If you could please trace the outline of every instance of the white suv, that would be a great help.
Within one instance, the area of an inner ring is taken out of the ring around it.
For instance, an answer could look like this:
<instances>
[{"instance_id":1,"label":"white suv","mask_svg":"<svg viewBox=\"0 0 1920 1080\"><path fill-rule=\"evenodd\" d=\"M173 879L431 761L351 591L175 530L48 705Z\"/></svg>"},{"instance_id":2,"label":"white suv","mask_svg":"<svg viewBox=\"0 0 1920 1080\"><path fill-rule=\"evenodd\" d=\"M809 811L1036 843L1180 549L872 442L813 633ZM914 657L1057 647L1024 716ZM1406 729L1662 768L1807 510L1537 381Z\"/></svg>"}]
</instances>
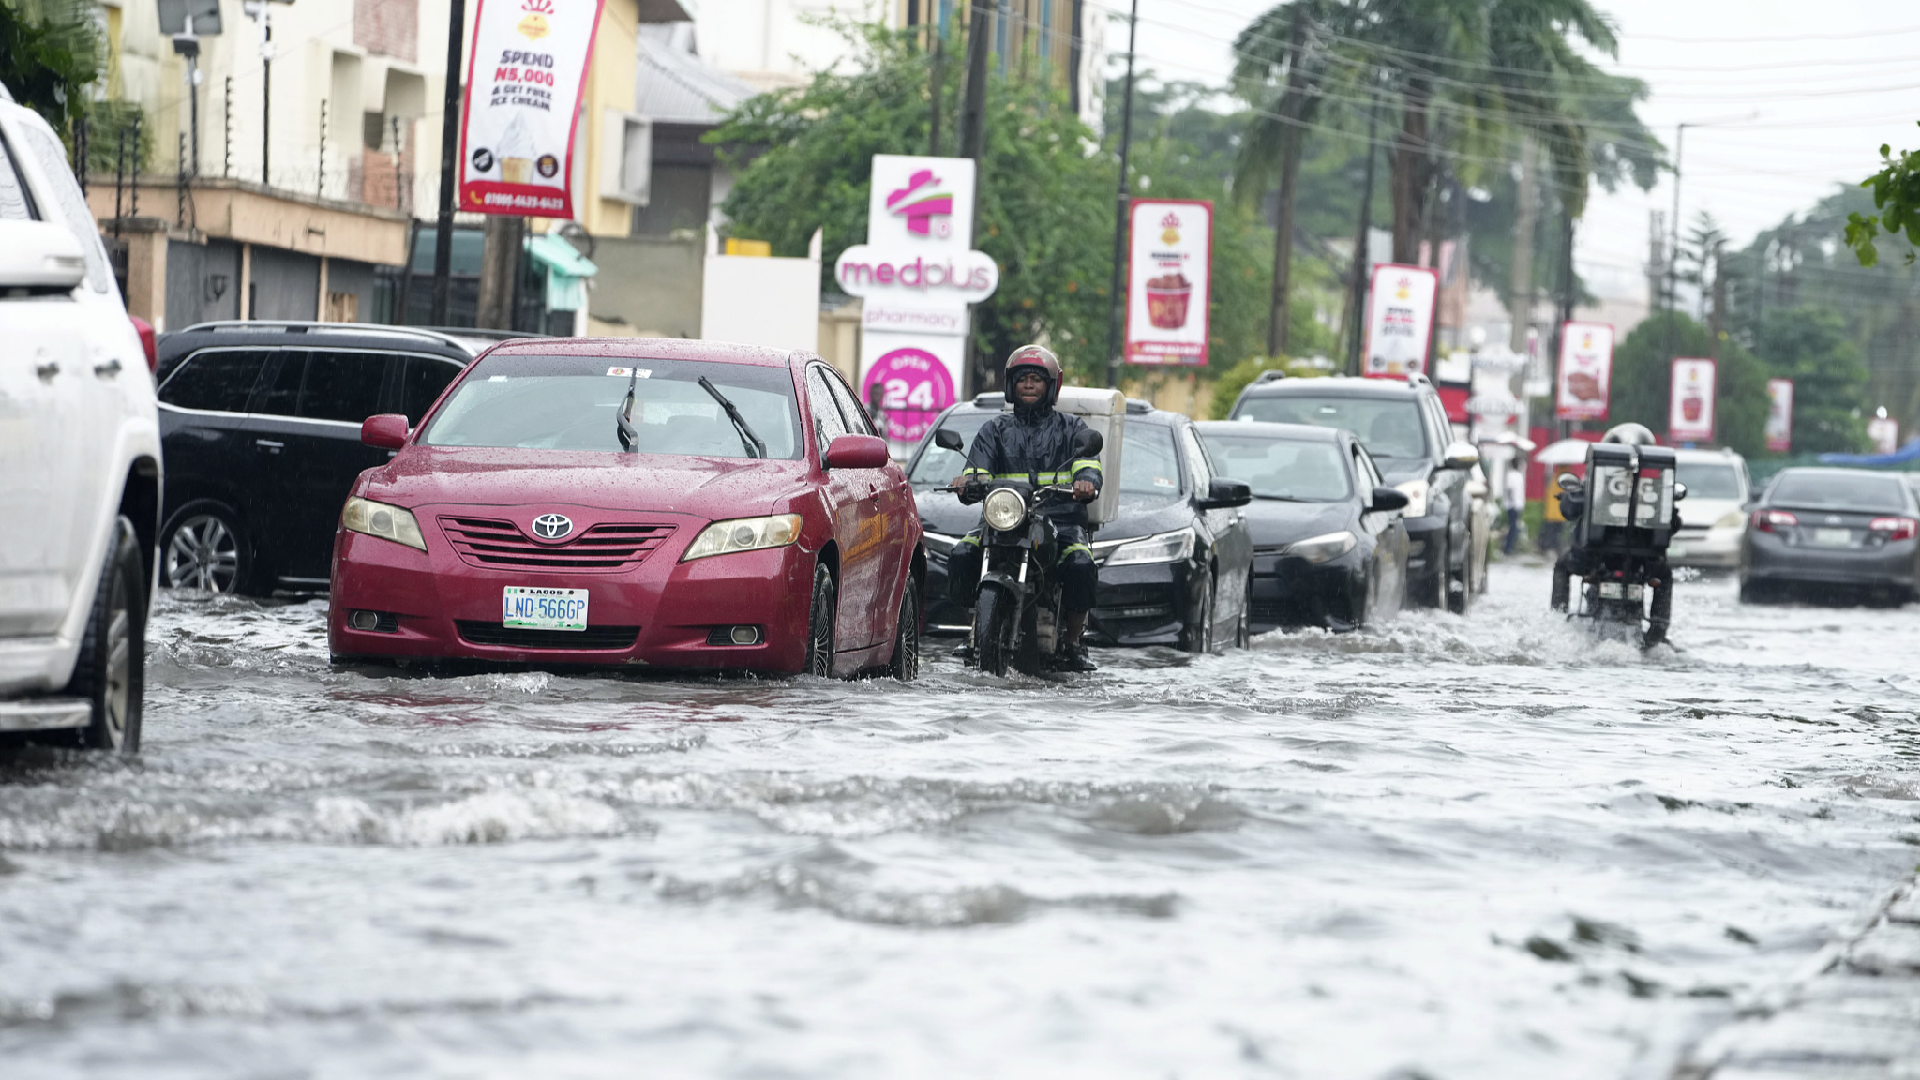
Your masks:
<instances>
[{"instance_id":1,"label":"white suv","mask_svg":"<svg viewBox=\"0 0 1920 1080\"><path fill-rule=\"evenodd\" d=\"M85 746L130 753L138 748L142 707L145 629L153 589L162 465L149 336L134 327L115 287L104 246L58 137L45 121L0 89L0 733L32 732Z\"/></svg>"}]
</instances>

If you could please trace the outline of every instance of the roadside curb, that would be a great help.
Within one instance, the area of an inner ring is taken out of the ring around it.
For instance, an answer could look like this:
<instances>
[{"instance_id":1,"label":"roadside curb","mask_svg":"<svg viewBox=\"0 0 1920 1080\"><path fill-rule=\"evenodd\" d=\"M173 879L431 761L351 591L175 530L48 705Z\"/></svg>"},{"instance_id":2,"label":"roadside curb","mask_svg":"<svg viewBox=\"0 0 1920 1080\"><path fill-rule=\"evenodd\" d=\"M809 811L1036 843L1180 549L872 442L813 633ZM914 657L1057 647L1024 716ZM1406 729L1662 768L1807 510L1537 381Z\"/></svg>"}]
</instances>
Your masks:
<instances>
[{"instance_id":1,"label":"roadside curb","mask_svg":"<svg viewBox=\"0 0 1920 1080\"><path fill-rule=\"evenodd\" d=\"M1826 1080L1920 1080L1920 875L1890 890L1866 915L1779 989L1761 996L1686 1052L1670 1075L1671 1080L1792 1080L1816 1076Z\"/></svg>"}]
</instances>

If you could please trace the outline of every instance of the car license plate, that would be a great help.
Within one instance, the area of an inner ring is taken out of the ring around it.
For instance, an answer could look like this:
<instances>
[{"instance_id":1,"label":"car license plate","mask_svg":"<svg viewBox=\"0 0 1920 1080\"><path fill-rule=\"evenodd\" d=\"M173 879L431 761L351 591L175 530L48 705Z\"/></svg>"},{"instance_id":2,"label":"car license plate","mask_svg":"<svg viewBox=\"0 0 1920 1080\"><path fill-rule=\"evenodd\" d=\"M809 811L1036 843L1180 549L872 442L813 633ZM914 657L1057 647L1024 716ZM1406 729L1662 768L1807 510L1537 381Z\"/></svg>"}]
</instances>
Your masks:
<instances>
[{"instance_id":1,"label":"car license plate","mask_svg":"<svg viewBox=\"0 0 1920 1080\"><path fill-rule=\"evenodd\" d=\"M1601 599L1617 599L1640 600L1643 595L1643 586L1635 584L1629 585L1618 582L1603 582L1599 584L1598 593Z\"/></svg>"},{"instance_id":2,"label":"car license plate","mask_svg":"<svg viewBox=\"0 0 1920 1080\"><path fill-rule=\"evenodd\" d=\"M1849 546L1852 542L1851 530L1843 528L1816 528L1813 532L1813 539L1815 544L1823 546Z\"/></svg>"},{"instance_id":3,"label":"car license plate","mask_svg":"<svg viewBox=\"0 0 1920 1080\"><path fill-rule=\"evenodd\" d=\"M503 588L502 626L509 628L566 631L583 631L587 629L588 606L588 591L583 589L568 589L508 586Z\"/></svg>"},{"instance_id":4,"label":"car license plate","mask_svg":"<svg viewBox=\"0 0 1920 1080\"><path fill-rule=\"evenodd\" d=\"M1688 554L1689 549L1688 545L1679 543L1670 543L1668 550L1668 555L1669 559L1682 558Z\"/></svg>"}]
</instances>

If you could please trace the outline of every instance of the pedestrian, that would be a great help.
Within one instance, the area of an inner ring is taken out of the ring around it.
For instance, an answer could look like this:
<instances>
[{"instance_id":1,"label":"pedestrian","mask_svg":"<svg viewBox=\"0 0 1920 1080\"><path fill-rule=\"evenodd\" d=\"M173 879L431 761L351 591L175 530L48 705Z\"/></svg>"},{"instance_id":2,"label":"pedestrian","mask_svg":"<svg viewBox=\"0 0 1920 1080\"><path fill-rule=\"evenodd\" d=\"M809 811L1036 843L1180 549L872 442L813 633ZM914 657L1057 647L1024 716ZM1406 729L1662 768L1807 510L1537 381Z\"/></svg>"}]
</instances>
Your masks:
<instances>
[{"instance_id":1,"label":"pedestrian","mask_svg":"<svg viewBox=\"0 0 1920 1080\"><path fill-rule=\"evenodd\" d=\"M1502 552L1508 556L1514 555L1524 537L1523 515L1526 504L1526 488L1525 467L1523 462L1516 462L1509 465L1504 478L1504 500L1507 518L1507 531Z\"/></svg>"}]
</instances>

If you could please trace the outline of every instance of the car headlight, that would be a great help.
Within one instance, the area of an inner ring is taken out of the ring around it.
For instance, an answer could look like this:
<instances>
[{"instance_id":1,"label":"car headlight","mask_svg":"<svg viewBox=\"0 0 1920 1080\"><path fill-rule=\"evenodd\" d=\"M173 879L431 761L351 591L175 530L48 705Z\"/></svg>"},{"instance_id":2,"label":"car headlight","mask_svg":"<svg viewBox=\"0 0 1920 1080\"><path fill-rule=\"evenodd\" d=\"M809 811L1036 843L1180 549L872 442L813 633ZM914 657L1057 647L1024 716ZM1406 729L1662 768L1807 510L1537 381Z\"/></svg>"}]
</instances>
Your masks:
<instances>
[{"instance_id":1,"label":"car headlight","mask_svg":"<svg viewBox=\"0 0 1920 1080\"><path fill-rule=\"evenodd\" d=\"M382 538L424 551L427 547L417 521L410 511L400 507L351 496L343 507L341 525L349 531Z\"/></svg>"},{"instance_id":2,"label":"car headlight","mask_svg":"<svg viewBox=\"0 0 1920 1080\"><path fill-rule=\"evenodd\" d=\"M1746 516L1741 510L1733 510L1725 514L1714 523L1713 528L1718 529L1741 529L1745 527Z\"/></svg>"},{"instance_id":3,"label":"car headlight","mask_svg":"<svg viewBox=\"0 0 1920 1080\"><path fill-rule=\"evenodd\" d=\"M1396 489L1407 495L1409 501L1403 512L1403 517L1416 518L1425 516L1427 512L1427 503L1430 490L1429 480L1423 479L1412 479L1395 485Z\"/></svg>"},{"instance_id":4,"label":"car headlight","mask_svg":"<svg viewBox=\"0 0 1920 1080\"><path fill-rule=\"evenodd\" d=\"M1193 554L1194 534L1190 529L1158 534L1124 543L1115 548L1106 561L1106 565L1166 563L1186 561Z\"/></svg>"},{"instance_id":5,"label":"car headlight","mask_svg":"<svg viewBox=\"0 0 1920 1080\"><path fill-rule=\"evenodd\" d=\"M1357 542L1355 535L1347 530L1315 536L1292 544L1282 550L1282 555L1302 558L1312 563L1323 563L1343 555L1354 548Z\"/></svg>"},{"instance_id":6,"label":"car headlight","mask_svg":"<svg viewBox=\"0 0 1920 1080\"><path fill-rule=\"evenodd\" d=\"M989 493L983 503L983 517L989 526L998 531L1006 531L1016 528L1026 517L1026 501L1018 491L1008 488L999 488Z\"/></svg>"},{"instance_id":7,"label":"car headlight","mask_svg":"<svg viewBox=\"0 0 1920 1080\"><path fill-rule=\"evenodd\" d=\"M699 534L681 557L682 562L731 553L780 547L795 543L799 539L803 518L795 513L765 517L721 520L712 523Z\"/></svg>"}]
</instances>

